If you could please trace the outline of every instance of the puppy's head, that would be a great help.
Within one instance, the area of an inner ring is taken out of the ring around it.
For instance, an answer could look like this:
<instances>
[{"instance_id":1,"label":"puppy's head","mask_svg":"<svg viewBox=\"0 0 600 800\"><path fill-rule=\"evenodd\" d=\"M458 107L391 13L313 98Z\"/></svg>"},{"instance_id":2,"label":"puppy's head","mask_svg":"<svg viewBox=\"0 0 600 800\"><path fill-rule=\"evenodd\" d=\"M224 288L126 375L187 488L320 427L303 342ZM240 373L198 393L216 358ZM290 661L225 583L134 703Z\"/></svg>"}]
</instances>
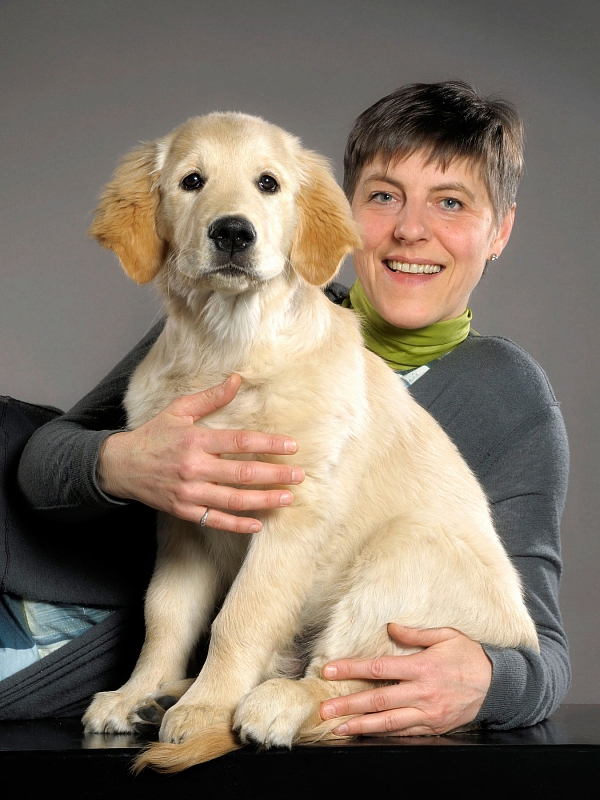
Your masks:
<instances>
[{"instance_id":1,"label":"puppy's head","mask_svg":"<svg viewBox=\"0 0 600 800\"><path fill-rule=\"evenodd\" d=\"M325 159L302 148L295 137L259 119L240 114L214 114L189 120L163 139L142 145L124 158L103 193L89 234L117 254L126 273L139 284L151 281L164 267L170 290L183 292L199 286L227 293L240 293L257 287L285 271L290 263L298 275L311 284L324 285L332 279L345 255L361 244L347 201L334 180Z\"/></svg>"}]
</instances>

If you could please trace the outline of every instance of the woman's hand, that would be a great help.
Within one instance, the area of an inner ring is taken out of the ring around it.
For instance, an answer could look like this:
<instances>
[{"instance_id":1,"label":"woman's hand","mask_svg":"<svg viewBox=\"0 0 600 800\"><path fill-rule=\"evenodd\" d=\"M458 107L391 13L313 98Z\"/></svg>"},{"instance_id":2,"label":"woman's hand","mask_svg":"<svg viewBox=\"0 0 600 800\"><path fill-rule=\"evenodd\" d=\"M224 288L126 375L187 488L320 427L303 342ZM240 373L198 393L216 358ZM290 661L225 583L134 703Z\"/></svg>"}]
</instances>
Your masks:
<instances>
[{"instance_id":1,"label":"woman's hand","mask_svg":"<svg viewBox=\"0 0 600 800\"><path fill-rule=\"evenodd\" d=\"M399 644L424 647L422 651L405 656L391 656L372 659L347 659L334 661L322 668L323 678L332 680L367 679L400 681L399 683L328 700L321 705L321 718L326 719L352 714L360 715L339 726L334 732L341 735L380 734L402 736L442 734L472 722L482 705L490 685L492 676L492 665L480 644L451 628L428 629L422 630L406 628L392 623L388 625L388 634Z\"/></svg>"},{"instance_id":2,"label":"woman's hand","mask_svg":"<svg viewBox=\"0 0 600 800\"><path fill-rule=\"evenodd\" d=\"M131 431L116 433L106 439L100 453L97 472L100 488L106 493L119 498L134 499L183 519L198 522L210 508L206 523L214 528L241 533L255 533L263 527L257 519L227 513L280 507L290 505L294 497L290 491L279 489L268 490L236 489L231 485L299 484L304 480L303 470L298 467L254 461L238 461L219 458L223 454L238 454L249 453L290 455L297 451L298 443L287 436L236 430L214 430L194 425L196 421L231 402L239 389L241 378L234 374L224 383L202 392L177 398L159 414L144 425Z\"/></svg>"}]
</instances>

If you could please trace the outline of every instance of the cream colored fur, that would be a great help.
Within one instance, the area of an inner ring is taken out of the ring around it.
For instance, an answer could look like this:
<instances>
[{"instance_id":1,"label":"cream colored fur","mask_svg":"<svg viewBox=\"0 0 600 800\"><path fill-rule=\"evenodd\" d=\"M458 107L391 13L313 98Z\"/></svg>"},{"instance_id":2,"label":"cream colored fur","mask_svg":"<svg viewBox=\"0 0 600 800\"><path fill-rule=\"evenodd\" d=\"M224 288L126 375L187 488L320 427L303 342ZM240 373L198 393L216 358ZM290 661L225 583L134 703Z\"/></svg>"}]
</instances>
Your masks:
<instances>
[{"instance_id":1,"label":"cream colored fur","mask_svg":"<svg viewBox=\"0 0 600 800\"><path fill-rule=\"evenodd\" d=\"M139 283L157 278L169 312L163 333L133 376L126 401L131 428L145 423L177 396L211 387L235 371L243 377L241 391L230 405L201 420L203 425L284 433L296 438L301 448L293 460L307 472L291 507L259 513L264 529L254 538L210 530L162 514L159 525L159 555L146 600L147 639L131 679L117 691L98 694L84 717L86 731L130 732L147 697L186 677L187 664L199 637L212 625L209 657L196 680L175 690L180 699L163 717L159 743L140 757L138 765L172 772L227 752L247 740L280 747L330 736L339 720L322 723L317 712L321 700L371 685L361 681L329 682L320 679L320 668L332 658L409 653L387 636L389 621L416 628L453 627L477 641L503 647L538 646L535 629L523 603L519 580L494 530L483 492L446 434L411 397L391 370L363 347L356 315L331 304L317 287L332 279L344 255L359 243L348 206L322 158L303 149L294 137L256 118L235 114L194 118L158 142L144 145L124 160L103 195L91 233L117 253L126 271ZM230 215L246 218L257 234L239 274L215 272L216 250L206 232L215 219ZM194 171L207 181L200 191L183 191L180 181ZM265 172L278 180L280 188L274 195L259 191L257 180ZM213 622L215 603L227 594Z\"/></svg>"}]
</instances>

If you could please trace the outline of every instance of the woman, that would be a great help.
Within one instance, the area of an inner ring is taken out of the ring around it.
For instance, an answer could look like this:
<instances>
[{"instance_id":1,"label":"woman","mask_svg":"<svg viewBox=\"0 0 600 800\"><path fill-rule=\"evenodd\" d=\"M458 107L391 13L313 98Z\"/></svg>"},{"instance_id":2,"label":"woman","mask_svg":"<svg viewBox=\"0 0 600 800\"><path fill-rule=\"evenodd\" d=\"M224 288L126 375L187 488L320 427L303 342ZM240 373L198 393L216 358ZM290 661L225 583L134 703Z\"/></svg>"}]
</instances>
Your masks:
<instances>
[{"instance_id":1,"label":"woman","mask_svg":"<svg viewBox=\"0 0 600 800\"><path fill-rule=\"evenodd\" d=\"M337 730L341 733L437 734L473 723L502 728L533 724L551 712L565 694L569 677L566 643L557 606L559 559L558 528L566 481L566 442L559 410L542 372L526 354L505 340L471 334L468 301L487 263L500 255L511 233L516 190L522 169L522 132L520 120L507 104L482 99L463 83L406 86L372 106L357 120L347 147L345 188L364 237L364 249L355 257L358 280L349 293L334 285L330 298L354 308L362 315L366 344L393 368L451 436L489 495L500 535L522 574L530 609L538 628L542 653L485 648L452 629L415 631L390 626L389 634L400 641L425 648L418 654L369 662L342 660L324 668L325 678L372 677L398 681L394 686L328 701L320 710L324 719L354 712L360 715ZM133 499L193 521L203 519L212 527L244 533L261 530L258 519L226 513L289 505L293 498L290 491L235 490L226 484L295 484L304 479L300 469L254 462L240 481L239 463L218 458L222 453L294 453L298 444L284 436L201 429L192 423L236 396L238 378L207 392L177 400L141 429L125 432L121 402L129 376L159 334L159 324L97 388L65 416L41 429L31 440L21 462L20 484L34 507L65 518L97 514ZM98 630L111 624L110 618L99 623Z\"/></svg>"},{"instance_id":2,"label":"woman","mask_svg":"<svg viewBox=\"0 0 600 800\"><path fill-rule=\"evenodd\" d=\"M442 733L475 720L490 727L507 728L539 722L556 706L568 688L569 664L557 603L560 566L558 525L564 501L568 453L561 415L543 372L521 351L502 339L469 335L469 298L488 262L497 260L508 240L514 220L516 191L522 170L522 123L506 103L486 101L462 83L408 86L377 102L359 117L349 137L345 160L345 190L363 234L364 249L354 257L358 280L350 292L349 303L362 314L366 344L405 376L415 398L437 418L481 481L491 502L497 529L522 576L529 606L538 627L542 654L484 648L452 630L407 632L390 625L390 635L402 642L427 647L421 654L372 662L344 661L324 668L327 678L382 677L400 684L326 703L321 712L325 718L352 713L366 714L337 729L339 733Z\"/></svg>"}]
</instances>

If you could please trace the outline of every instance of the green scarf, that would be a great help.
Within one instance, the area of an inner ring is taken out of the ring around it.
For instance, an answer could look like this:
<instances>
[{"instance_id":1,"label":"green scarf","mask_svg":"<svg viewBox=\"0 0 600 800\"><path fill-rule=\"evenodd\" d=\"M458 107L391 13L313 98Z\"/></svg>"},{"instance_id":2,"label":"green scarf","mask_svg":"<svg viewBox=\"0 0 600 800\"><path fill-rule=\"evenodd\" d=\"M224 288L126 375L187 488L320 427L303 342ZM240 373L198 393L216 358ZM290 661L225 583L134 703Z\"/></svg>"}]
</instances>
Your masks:
<instances>
[{"instance_id":1,"label":"green scarf","mask_svg":"<svg viewBox=\"0 0 600 800\"><path fill-rule=\"evenodd\" d=\"M358 280L351 287L349 297L344 300L342 305L355 310L361 318L363 336L366 347L379 356L395 371L407 371L426 364L446 354L458 346L468 336L472 315L469 308L460 316L454 319L438 322L420 329L411 330L395 327L382 318L365 295L362 285Z\"/></svg>"}]
</instances>

